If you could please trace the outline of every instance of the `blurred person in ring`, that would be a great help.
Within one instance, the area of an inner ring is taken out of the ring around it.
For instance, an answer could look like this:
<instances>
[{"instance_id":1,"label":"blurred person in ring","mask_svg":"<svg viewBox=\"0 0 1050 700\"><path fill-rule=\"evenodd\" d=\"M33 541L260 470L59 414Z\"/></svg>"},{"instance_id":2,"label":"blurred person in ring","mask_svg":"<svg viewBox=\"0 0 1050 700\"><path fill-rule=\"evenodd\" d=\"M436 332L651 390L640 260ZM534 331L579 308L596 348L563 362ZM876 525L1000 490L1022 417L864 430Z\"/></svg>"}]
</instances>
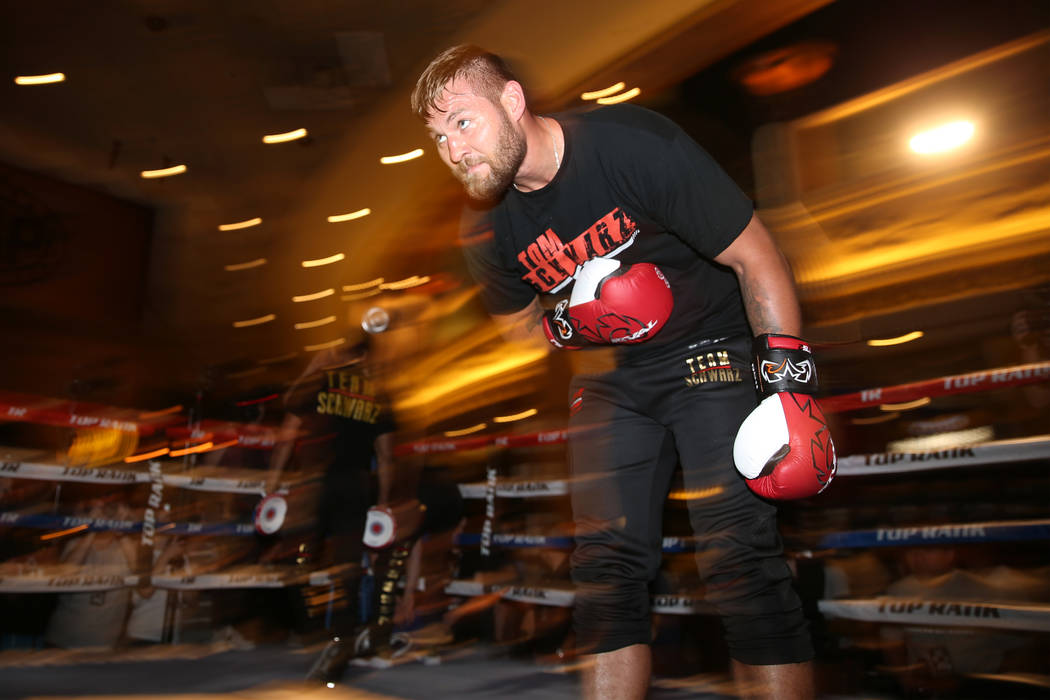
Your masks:
<instances>
[{"instance_id":1,"label":"blurred person in ring","mask_svg":"<svg viewBox=\"0 0 1050 700\"><path fill-rule=\"evenodd\" d=\"M316 444L324 467L317 512L317 535L320 542L320 566L336 568L344 586L346 603L332 629L335 634L348 634L360 621L362 613L357 604L361 562L364 549L362 538L369 508L375 504L389 504L394 487L393 439L395 427L389 407L372 373L369 361L369 338L351 334L349 343L319 351L285 395L286 414L277 446L272 453L268 492L277 488L282 472L296 450L297 438L330 438ZM374 464L379 492L374 489L371 475Z\"/></svg>"},{"instance_id":2,"label":"blurred person in ring","mask_svg":"<svg viewBox=\"0 0 1050 700\"><path fill-rule=\"evenodd\" d=\"M649 110L627 104L541 116L530 111L524 88L501 58L475 46L454 46L437 56L418 79L411 102L442 158L474 202L464 213L463 236L468 265L479 283L484 303L509 340L537 341L559 350L613 349L616 364L609 370L576 374L569 389L571 493L576 542L570 565L576 590L574 622L580 653L591 655L582 680L587 698L642 698L651 674L649 588L661 562L661 514L674 467L681 463L686 489L698 495L688 503L707 598L722 618L734 673L743 694L768 697L812 697L812 643L777 531L775 500L813 496L829 484L835 469L834 451L824 418L813 397L817 382L809 345L801 339L801 315L789 266L743 193L704 150L671 121Z\"/></svg>"}]
</instances>

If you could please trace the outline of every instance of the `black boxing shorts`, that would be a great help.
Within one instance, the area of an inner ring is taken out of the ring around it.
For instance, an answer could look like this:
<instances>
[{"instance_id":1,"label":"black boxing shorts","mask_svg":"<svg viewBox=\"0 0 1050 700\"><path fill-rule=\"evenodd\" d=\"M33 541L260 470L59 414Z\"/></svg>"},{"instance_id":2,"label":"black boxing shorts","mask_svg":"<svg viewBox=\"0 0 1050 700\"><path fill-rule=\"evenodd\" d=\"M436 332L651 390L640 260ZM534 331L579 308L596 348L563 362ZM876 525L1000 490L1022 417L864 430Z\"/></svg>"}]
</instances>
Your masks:
<instances>
[{"instance_id":1,"label":"black boxing shorts","mask_svg":"<svg viewBox=\"0 0 1050 700\"><path fill-rule=\"evenodd\" d=\"M650 641L649 583L656 577L661 558L663 508L675 466L681 462L691 525L697 540L696 557L707 600L722 618L730 657L747 664L797 663L814 657L810 634L782 552L775 507L754 496L734 467L732 449L736 431L757 402L749 361L751 338L744 336L682 344L636 365L624 363L610 371L575 376L570 387L570 430L571 496L577 543L571 559L576 595L574 622L581 653L600 653Z\"/></svg>"}]
</instances>

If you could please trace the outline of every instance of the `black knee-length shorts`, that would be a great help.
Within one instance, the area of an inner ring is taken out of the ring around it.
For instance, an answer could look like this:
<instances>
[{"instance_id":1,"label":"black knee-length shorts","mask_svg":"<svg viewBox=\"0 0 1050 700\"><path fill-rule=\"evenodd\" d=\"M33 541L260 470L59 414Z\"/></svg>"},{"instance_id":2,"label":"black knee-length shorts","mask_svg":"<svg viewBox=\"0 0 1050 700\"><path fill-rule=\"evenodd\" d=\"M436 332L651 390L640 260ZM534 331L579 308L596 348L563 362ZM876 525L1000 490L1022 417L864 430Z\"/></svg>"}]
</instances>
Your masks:
<instances>
[{"instance_id":1,"label":"black knee-length shorts","mask_svg":"<svg viewBox=\"0 0 1050 700\"><path fill-rule=\"evenodd\" d=\"M599 653L650 641L649 585L657 573L661 558L663 507L676 464L682 466L691 524L697 540L696 556L707 600L721 615L730 657L747 664L775 664L805 661L813 657L810 634L782 552L775 507L752 494L734 467L731 447L740 424L757 403L749 361L750 337L687 342L641 365L623 364L608 372L575 376L570 389L570 454L572 481L571 495L577 542L572 558L572 574L577 593L573 619L582 653Z\"/></svg>"}]
</instances>

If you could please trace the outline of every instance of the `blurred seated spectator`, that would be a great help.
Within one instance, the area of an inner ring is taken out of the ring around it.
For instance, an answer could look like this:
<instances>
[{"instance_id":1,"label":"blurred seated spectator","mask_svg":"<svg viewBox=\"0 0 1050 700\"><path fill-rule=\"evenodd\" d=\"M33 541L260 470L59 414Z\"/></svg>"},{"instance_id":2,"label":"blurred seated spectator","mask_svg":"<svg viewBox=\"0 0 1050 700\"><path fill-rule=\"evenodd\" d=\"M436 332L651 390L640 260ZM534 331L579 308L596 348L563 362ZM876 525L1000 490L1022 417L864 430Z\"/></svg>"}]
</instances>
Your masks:
<instances>
[{"instance_id":1,"label":"blurred seated spectator","mask_svg":"<svg viewBox=\"0 0 1050 700\"><path fill-rule=\"evenodd\" d=\"M131 588L120 587L107 590L60 593L49 621L45 637L48 645L64 648L114 648L122 635L131 600ZM63 547L60 559L62 563L76 566L81 574L108 576L126 576L132 574L137 552L135 539L119 531L89 531L71 538ZM125 504L101 499L93 499L87 503L87 516L94 519L129 520L132 512Z\"/></svg>"},{"instance_id":2,"label":"blurred seated spectator","mask_svg":"<svg viewBox=\"0 0 1050 700\"><path fill-rule=\"evenodd\" d=\"M164 589L159 589L146 583L133 590L131 601L131 611L126 624L125 635L126 640L131 643L158 643L164 641L165 620L170 592ZM153 564L151 572L154 576L166 574L177 568L185 569L185 541L180 537L158 534L155 538L155 544L153 550Z\"/></svg>"},{"instance_id":3,"label":"blurred seated spectator","mask_svg":"<svg viewBox=\"0 0 1050 700\"><path fill-rule=\"evenodd\" d=\"M1019 632L985 627L962 627L903 625L882 626L881 635L886 645L885 654L903 688L910 692L950 692L956 690L969 674L998 674L1012 671L1045 672L1045 667L1026 666L1034 647L1040 643L1036 637ZM959 550L954 547L917 547L904 550L902 554L906 575L888 586L886 593L889 597L925 600L969 601L987 604L1019 604L1050 600L1045 568L1028 573L1011 567L1002 566L976 571L959 568Z\"/></svg>"}]
</instances>

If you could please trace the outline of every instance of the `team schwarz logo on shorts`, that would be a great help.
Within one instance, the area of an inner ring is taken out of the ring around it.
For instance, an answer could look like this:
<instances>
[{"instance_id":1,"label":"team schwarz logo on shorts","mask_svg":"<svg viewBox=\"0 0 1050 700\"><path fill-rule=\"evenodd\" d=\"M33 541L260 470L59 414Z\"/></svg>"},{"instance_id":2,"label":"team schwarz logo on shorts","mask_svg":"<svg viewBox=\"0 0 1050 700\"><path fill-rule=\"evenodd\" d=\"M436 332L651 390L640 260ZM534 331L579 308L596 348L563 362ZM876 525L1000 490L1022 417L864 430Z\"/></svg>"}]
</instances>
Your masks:
<instances>
[{"instance_id":1,"label":"team schwarz logo on shorts","mask_svg":"<svg viewBox=\"0 0 1050 700\"><path fill-rule=\"evenodd\" d=\"M695 386L710 383L729 383L743 381L740 369L731 365L728 351L715 349L686 359L688 373L684 378L687 386Z\"/></svg>"}]
</instances>

